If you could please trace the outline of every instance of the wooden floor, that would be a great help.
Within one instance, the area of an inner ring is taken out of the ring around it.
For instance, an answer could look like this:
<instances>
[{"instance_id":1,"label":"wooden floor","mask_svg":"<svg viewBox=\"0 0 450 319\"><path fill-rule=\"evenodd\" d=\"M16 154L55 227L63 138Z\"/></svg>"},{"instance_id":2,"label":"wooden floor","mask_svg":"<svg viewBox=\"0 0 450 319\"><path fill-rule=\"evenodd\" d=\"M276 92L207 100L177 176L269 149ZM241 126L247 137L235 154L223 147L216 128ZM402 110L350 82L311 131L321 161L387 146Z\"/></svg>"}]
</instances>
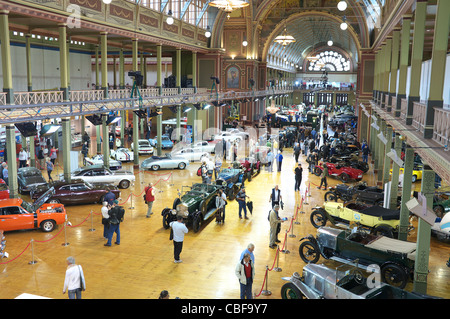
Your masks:
<instances>
[{"instance_id":1,"label":"wooden floor","mask_svg":"<svg viewBox=\"0 0 450 319\"><path fill-rule=\"evenodd\" d=\"M72 256L83 266L87 287L82 298L95 299L156 299L162 290L168 290L172 298L179 297L183 299L224 299L239 298L239 283L233 271L241 253L249 243L255 243L256 275L253 290L258 299L280 299L280 287L286 282L281 279L295 272L301 273L304 264L298 255L299 239L307 235L316 233L309 220L311 208L322 204L324 191L316 190L319 178L308 173L305 158L301 156L304 172L301 192L294 192L294 160L291 149L285 149L282 173L263 171L246 185L247 192L254 204L253 213L248 220L238 218L238 204L232 200L227 207L226 223L218 226L214 220L204 225L198 233L191 231L186 235L182 255L183 263L177 264L173 263L173 247L169 237L169 231L162 227L161 210L170 207L177 196L177 189L201 180L196 174L198 163L193 163L185 170L150 172L135 170L136 184L128 190L122 190L122 201L126 211L125 221L121 225L121 246L104 247L100 211L101 205L66 206L72 227L60 227L51 233L44 233L38 230L6 233L8 252L11 258L0 260L0 299L10 299L26 293L52 298L68 298L62 292L67 257ZM450 245L439 241L432 237L428 281L428 294L450 298L450 269L446 265L450 252ZM280 215L290 219L282 225L281 239L291 253L279 253L276 260L277 251L269 248L269 224L267 218L270 207L269 198L272 187L279 184L285 205ZM157 184L157 199L153 207L154 213L151 218L145 218L146 208L141 195L145 186L150 181ZM298 214L299 225L294 223L287 237L286 232L308 184L311 188L311 197L306 197L308 205L303 205L304 214ZM374 185L375 177L371 170L363 177L370 185ZM273 293L268 297L261 294L263 288ZM333 263L322 259L318 262L334 267ZM267 287L262 284L268 267ZM337 185L339 181L329 178L329 185ZM34 239L34 258L29 244ZM126 168L132 169L132 164L125 164ZM409 284L406 289L411 290L413 284ZM57 174L63 171L59 165ZM274 267L282 268L278 273ZM420 182L415 187L420 190ZM414 234L409 240L415 240ZM33 259L36 263L30 264Z\"/></svg>"}]
</instances>

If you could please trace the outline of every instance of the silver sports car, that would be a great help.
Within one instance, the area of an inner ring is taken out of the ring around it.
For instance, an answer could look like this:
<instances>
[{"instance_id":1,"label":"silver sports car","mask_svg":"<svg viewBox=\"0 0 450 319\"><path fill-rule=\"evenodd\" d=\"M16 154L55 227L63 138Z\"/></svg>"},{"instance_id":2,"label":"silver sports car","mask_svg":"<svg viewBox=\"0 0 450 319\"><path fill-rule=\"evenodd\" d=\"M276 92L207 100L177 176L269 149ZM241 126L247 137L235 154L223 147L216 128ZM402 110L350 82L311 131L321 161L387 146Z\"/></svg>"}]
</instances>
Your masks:
<instances>
[{"instance_id":1,"label":"silver sports car","mask_svg":"<svg viewBox=\"0 0 450 319\"><path fill-rule=\"evenodd\" d=\"M156 171L160 169L175 169L173 168L185 169L188 164L189 166L189 160L183 157L179 156L173 156L167 152L164 156L153 156L149 158L144 160L141 164L141 169L148 170L152 170Z\"/></svg>"}]
</instances>

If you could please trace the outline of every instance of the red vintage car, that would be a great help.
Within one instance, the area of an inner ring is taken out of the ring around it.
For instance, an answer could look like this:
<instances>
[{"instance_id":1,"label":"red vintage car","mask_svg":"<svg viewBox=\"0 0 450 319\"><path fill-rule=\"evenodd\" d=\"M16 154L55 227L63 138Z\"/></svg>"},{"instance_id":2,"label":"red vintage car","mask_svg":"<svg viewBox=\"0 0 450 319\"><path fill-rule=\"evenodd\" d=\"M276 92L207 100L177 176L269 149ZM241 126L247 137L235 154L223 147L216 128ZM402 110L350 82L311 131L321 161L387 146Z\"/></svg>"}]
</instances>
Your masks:
<instances>
[{"instance_id":1,"label":"red vintage car","mask_svg":"<svg viewBox=\"0 0 450 319\"><path fill-rule=\"evenodd\" d=\"M361 170L350 167L341 166L338 164L329 163L325 163L328 169L328 175L338 178L345 183L351 180L361 181L363 176L363 171ZM324 163L320 163L314 167L314 171L315 175L320 176L323 170Z\"/></svg>"},{"instance_id":2,"label":"red vintage car","mask_svg":"<svg viewBox=\"0 0 450 319\"><path fill-rule=\"evenodd\" d=\"M246 172L247 176L246 176L249 181L251 181L252 177L253 177L259 174L261 169L261 163L260 161L255 159L255 157L244 157L246 158L240 160L240 162L242 169Z\"/></svg>"},{"instance_id":3,"label":"red vintage car","mask_svg":"<svg viewBox=\"0 0 450 319\"><path fill-rule=\"evenodd\" d=\"M6 183L3 179L0 179L0 199L8 199L10 194L8 185Z\"/></svg>"}]
</instances>

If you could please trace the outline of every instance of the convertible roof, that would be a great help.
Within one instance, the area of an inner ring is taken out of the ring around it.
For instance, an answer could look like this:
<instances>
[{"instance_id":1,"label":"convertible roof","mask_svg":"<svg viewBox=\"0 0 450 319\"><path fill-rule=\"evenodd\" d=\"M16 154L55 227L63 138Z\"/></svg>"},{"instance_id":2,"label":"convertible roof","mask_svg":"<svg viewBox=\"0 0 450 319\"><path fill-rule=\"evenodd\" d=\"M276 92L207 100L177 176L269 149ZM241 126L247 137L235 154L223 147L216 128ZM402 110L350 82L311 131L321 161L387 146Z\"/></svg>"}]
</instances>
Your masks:
<instances>
[{"instance_id":1,"label":"convertible roof","mask_svg":"<svg viewBox=\"0 0 450 319\"><path fill-rule=\"evenodd\" d=\"M371 206L364 209L359 212L365 214L372 216L382 217L383 219L388 220L399 219L400 217L400 211L398 210L393 210L381 207L374 205L376 206Z\"/></svg>"}]
</instances>

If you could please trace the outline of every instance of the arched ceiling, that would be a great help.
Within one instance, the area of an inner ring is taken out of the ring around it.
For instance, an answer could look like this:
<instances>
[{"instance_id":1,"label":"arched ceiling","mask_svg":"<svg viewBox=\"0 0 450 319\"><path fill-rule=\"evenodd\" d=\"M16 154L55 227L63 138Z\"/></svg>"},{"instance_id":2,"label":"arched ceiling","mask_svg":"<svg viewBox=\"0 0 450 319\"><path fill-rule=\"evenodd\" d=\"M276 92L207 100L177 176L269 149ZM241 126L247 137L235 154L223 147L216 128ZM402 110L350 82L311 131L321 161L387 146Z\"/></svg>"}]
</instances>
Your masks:
<instances>
[{"instance_id":1,"label":"arched ceiling","mask_svg":"<svg viewBox=\"0 0 450 319\"><path fill-rule=\"evenodd\" d=\"M306 55L318 49L328 49L327 41L331 39L336 51L344 51L351 60L353 65L356 66L361 48L369 48L373 42L375 29L380 27L381 16L386 0L346 0L348 5L346 11L339 11L337 5L340 0L246 0L250 3L241 16L245 16L248 34L251 39L257 39L258 44L254 48L253 56L263 61L270 61L270 57L274 55L281 59L286 56L295 64L301 65ZM272 40L283 32L286 25L287 33L295 37L296 42L283 47ZM219 20L216 26L218 34L228 22L224 15L219 15ZM339 26L345 16L349 28L343 32ZM218 38L215 46L220 47Z\"/></svg>"}]
</instances>

